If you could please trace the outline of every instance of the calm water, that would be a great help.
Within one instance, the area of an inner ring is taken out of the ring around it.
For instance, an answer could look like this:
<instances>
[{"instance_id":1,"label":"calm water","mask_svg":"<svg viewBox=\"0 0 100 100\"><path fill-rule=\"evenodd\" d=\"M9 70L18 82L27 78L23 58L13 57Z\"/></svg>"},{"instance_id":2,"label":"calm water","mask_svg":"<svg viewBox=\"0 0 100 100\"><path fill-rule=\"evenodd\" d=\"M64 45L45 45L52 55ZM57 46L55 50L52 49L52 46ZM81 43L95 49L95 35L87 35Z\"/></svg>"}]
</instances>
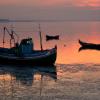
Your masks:
<instances>
[{"instance_id":1,"label":"calm water","mask_svg":"<svg viewBox=\"0 0 100 100\"><path fill-rule=\"evenodd\" d=\"M58 54L56 63L64 64L79 63L100 63L100 51L88 51L90 50L83 51L79 53L78 50L80 46L78 42L79 39L83 40L83 41L95 43L100 43L100 22L41 22L41 27L43 39L43 48L45 49L53 47L57 44L58 48ZM10 29L12 28L12 26L15 31L19 36L20 40L23 38L30 37L32 37L34 42L34 48L36 49L40 49L39 41L38 26L39 23L37 22L15 22L11 23L0 23L0 46L2 46L2 40L3 30L3 26L9 27L7 28ZM59 34L60 36L60 40L58 41L52 41L46 42L45 34L51 35L55 35ZM8 34L6 34L6 42L5 46L8 47L9 47L9 39L10 39Z\"/></svg>"},{"instance_id":2,"label":"calm water","mask_svg":"<svg viewBox=\"0 0 100 100\"><path fill-rule=\"evenodd\" d=\"M40 67L38 66L31 67L33 66L8 66L0 65L0 100L100 100L100 65L94 64L65 64L67 65L61 64L59 64L55 66Z\"/></svg>"}]
</instances>

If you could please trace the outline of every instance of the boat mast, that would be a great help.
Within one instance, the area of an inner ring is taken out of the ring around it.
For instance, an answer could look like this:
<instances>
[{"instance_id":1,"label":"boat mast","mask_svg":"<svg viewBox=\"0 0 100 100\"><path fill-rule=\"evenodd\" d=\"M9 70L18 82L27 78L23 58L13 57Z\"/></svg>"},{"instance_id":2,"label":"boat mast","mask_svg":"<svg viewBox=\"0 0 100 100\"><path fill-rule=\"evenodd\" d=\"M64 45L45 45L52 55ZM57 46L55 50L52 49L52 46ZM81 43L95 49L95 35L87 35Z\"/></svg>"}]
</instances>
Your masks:
<instances>
[{"instance_id":1,"label":"boat mast","mask_svg":"<svg viewBox=\"0 0 100 100\"><path fill-rule=\"evenodd\" d=\"M5 40L5 36L6 30L7 32L10 36L11 37L10 42L10 49L12 45L12 39L14 42L14 46L15 44L15 40L14 35L12 30L10 34L9 30L5 27L4 28L3 42L3 46L4 46Z\"/></svg>"},{"instance_id":2,"label":"boat mast","mask_svg":"<svg viewBox=\"0 0 100 100\"><path fill-rule=\"evenodd\" d=\"M10 38L10 49L12 46L12 40L14 43L14 47L15 45L15 39L14 35L16 35L17 39L17 44L19 40L19 37L18 36L12 28L10 33L8 29L6 28L8 27L4 27L3 40L3 46L4 48L5 40L5 36L6 32L9 34Z\"/></svg>"},{"instance_id":3,"label":"boat mast","mask_svg":"<svg viewBox=\"0 0 100 100\"><path fill-rule=\"evenodd\" d=\"M40 38L40 42L41 52L43 50L42 41L41 29L40 24L39 25L39 32Z\"/></svg>"},{"instance_id":4,"label":"boat mast","mask_svg":"<svg viewBox=\"0 0 100 100\"><path fill-rule=\"evenodd\" d=\"M3 47L4 49L5 39L5 28L4 26L3 33Z\"/></svg>"}]
</instances>

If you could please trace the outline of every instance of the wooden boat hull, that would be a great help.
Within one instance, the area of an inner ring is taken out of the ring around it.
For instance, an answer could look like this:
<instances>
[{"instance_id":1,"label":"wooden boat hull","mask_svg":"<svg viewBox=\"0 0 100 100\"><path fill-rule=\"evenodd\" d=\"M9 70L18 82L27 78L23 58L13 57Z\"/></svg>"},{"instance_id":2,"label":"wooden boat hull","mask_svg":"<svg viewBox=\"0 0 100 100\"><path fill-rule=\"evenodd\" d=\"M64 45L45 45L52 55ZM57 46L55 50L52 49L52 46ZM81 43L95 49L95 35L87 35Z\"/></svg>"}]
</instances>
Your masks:
<instances>
[{"instance_id":1,"label":"wooden boat hull","mask_svg":"<svg viewBox=\"0 0 100 100\"><path fill-rule=\"evenodd\" d=\"M57 55L57 48L54 48L50 50L49 49L46 55L39 56L33 57L10 57L2 55L0 55L0 63L3 64L11 64L24 65L28 64L29 65L53 65L55 63Z\"/></svg>"}]
</instances>

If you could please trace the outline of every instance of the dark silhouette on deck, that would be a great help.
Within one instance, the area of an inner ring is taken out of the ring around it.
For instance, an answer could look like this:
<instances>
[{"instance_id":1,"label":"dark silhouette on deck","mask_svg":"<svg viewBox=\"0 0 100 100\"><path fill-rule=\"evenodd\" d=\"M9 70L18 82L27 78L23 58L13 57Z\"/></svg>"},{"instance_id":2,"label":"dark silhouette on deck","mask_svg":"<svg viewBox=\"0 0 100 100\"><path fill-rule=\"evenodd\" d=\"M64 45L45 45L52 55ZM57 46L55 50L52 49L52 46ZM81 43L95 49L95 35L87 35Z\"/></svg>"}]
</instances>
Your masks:
<instances>
[{"instance_id":1,"label":"dark silhouette on deck","mask_svg":"<svg viewBox=\"0 0 100 100\"><path fill-rule=\"evenodd\" d=\"M78 51L90 49L95 50L100 50L100 44L87 43L80 40L79 39L79 44L82 46L78 49L80 50Z\"/></svg>"}]
</instances>

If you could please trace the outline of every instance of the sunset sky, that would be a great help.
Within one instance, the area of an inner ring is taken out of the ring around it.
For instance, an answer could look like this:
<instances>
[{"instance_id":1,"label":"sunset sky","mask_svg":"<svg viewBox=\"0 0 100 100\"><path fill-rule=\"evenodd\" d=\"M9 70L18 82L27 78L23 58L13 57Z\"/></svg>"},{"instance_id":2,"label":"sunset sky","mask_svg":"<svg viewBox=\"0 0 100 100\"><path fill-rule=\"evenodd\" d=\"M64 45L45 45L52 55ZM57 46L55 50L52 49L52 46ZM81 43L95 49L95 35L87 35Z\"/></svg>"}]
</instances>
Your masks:
<instances>
[{"instance_id":1,"label":"sunset sky","mask_svg":"<svg viewBox=\"0 0 100 100\"><path fill-rule=\"evenodd\" d=\"M66 19L73 20L75 19L84 20L84 19L89 20L90 17L90 20L99 20L100 16L100 0L1 0L0 3L0 18L4 18L19 19L24 19L22 18L27 19L59 19L57 20L61 19L66 20Z\"/></svg>"},{"instance_id":2,"label":"sunset sky","mask_svg":"<svg viewBox=\"0 0 100 100\"><path fill-rule=\"evenodd\" d=\"M99 7L100 5L100 1L98 0L80 0L82 1L78 0L2 0L4 1L0 1L0 4L3 5L8 5L6 6L10 5L23 6L23 5L26 6L30 5L31 6L57 6L55 7L60 6L65 6L63 5L68 6L84 6Z\"/></svg>"}]
</instances>

